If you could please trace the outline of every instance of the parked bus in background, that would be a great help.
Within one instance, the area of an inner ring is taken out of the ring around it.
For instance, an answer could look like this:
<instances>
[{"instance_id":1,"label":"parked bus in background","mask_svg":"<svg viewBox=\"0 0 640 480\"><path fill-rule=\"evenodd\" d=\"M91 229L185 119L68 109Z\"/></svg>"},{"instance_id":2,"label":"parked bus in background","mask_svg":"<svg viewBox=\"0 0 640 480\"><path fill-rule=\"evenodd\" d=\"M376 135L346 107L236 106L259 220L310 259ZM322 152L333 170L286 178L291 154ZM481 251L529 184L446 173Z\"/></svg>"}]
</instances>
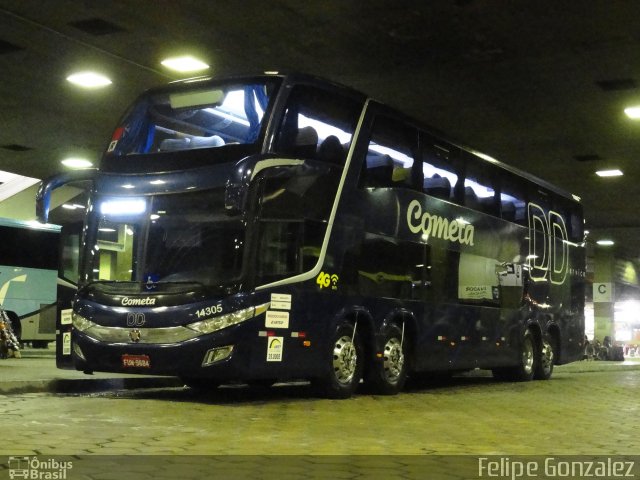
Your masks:
<instances>
[{"instance_id":1,"label":"parked bus in background","mask_svg":"<svg viewBox=\"0 0 640 480\"><path fill-rule=\"evenodd\" d=\"M56 308L60 227L55 225L42 225L35 222L25 222L7 219L0 219L0 236L2 243L0 250L0 303L11 322L14 333L22 343L31 342L34 347L46 347L49 342L55 340Z\"/></svg>"},{"instance_id":2,"label":"parked bus in background","mask_svg":"<svg viewBox=\"0 0 640 480\"><path fill-rule=\"evenodd\" d=\"M374 392L396 394L411 374L488 368L498 377L513 380L549 379L554 365L582 358L584 333L584 264L582 207L575 197L543 181L446 139L429 128L353 90L313 77L294 75L261 75L252 77L180 82L144 93L124 115L107 146L99 170L55 177L44 183L38 195L39 218L46 222L51 190L74 179L90 179L91 185L82 241L79 288L68 321L66 354L78 370L177 375L193 387L212 387L228 381L261 382L308 378L322 395L338 398L350 397L362 379Z\"/></svg>"}]
</instances>

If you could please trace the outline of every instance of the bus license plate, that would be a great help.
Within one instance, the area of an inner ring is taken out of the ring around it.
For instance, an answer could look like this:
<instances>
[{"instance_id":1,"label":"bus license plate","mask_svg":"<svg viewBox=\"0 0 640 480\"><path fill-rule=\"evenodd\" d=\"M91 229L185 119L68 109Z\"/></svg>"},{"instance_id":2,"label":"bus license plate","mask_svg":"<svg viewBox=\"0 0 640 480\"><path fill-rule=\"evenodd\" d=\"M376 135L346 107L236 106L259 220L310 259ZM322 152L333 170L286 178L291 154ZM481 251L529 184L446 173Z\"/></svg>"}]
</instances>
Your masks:
<instances>
[{"instance_id":1,"label":"bus license plate","mask_svg":"<svg viewBox=\"0 0 640 480\"><path fill-rule=\"evenodd\" d=\"M122 357L122 366L125 368L150 368L150 357L147 355L139 355L123 354Z\"/></svg>"}]
</instances>

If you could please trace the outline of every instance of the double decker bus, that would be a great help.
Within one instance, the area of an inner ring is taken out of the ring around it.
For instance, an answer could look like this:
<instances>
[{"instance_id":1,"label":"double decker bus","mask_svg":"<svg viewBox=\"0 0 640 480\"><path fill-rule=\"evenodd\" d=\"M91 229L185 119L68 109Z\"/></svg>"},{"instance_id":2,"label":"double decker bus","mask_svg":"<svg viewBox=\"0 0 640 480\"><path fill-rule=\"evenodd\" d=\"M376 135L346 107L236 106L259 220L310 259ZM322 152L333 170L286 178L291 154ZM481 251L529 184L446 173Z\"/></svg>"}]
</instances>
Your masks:
<instances>
[{"instance_id":1,"label":"double decker bus","mask_svg":"<svg viewBox=\"0 0 640 480\"><path fill-rule=\"evenodd\" d=\"M268 74L255 76L180 82L145 92L119 121L97 170L57 176L43 183L37 201L40 220L46 221L51 190L77 178L92 182L82 239L79 286L67 324L60 332L72 340L65 352L77 370L176 375L193 387L213 387L229 381L265 383L308 378L323 396L343 399L353 394L362 379L372 391L392 395L401 390L408 376L431 372L455 372L478 368L491 369L496 377L513 380L549 379L555 366L582 357L584 333L584 288L583 215L577 198L539 179L448 140L422 124L351 89L309 76Z\"/></svg>"}]
</instances>

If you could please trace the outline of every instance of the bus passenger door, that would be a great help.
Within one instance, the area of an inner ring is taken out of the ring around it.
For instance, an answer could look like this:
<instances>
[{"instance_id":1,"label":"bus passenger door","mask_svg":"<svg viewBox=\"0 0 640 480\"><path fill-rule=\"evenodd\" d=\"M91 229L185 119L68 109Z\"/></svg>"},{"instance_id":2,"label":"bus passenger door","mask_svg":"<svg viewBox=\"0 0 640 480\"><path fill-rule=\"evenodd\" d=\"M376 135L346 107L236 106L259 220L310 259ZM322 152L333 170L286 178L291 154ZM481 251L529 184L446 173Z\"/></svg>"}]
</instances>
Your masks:
<instances>
[{"instance_id":1,"label":"bus passenger door","mask_svg":"<svg viewBox=\"0 0 640 480\"><path fill-rule=\"evenodd\" d=\"M56 332L56 367L63 369L74 369L72 354L71 335L72 326L71 317L71 304L77 288L79 273L79 256L80 244L83 222L75 222L62 226L60 242L60 261L58 274L57 297Z\"/></svg>"}]
</instances>

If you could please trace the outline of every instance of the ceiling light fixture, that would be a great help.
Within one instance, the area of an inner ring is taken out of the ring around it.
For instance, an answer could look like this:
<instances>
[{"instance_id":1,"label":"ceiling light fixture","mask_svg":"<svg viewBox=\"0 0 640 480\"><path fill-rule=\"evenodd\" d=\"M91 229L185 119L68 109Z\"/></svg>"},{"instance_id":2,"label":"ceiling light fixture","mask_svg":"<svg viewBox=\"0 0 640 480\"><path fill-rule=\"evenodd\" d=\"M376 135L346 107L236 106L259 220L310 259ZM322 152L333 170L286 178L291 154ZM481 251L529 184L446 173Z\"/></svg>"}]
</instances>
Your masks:
<instances>
[{"instance_id":1,"label":"ceiling light fixture","mask_svg":"<svg viewBox=\"0 0 640 480\"><path fill-rule=\"evenodd\" d=\"M180 72L191 72L208 69L209 65L198 59L194 57L190 56L183 56L177 57L168 58L160 62L162 65L172 70Z\"/></svg>"},{"instance_id":2,"label":"ceiling light fixture","mask_svg":"<svg viewBox=\"0 0 640 480\"><path fill-rule=\"evenodd\" d=\"M631 119L640 119L640 106L633 106L635 107L631 107L625 108L624 113Z\"/></svg>"},{"instance_id":3,"label":"ceiling light fixture","mask_svg":"<svg viewBox=\"0 0 640 480\"><path fill-rule=\"evenodd\" d=\"M87 159L71 157L63 160L60 162L66 167L74 169L81 169L93 167L93 163Z\"/></svg>"},{"instance_id":4,"label":"ceiling light fixture","mask_svg":"<svg viewBox=\"0 0 640 480\"><path fill-rule=\"evenodd\" d=\"M612 169L610 170L604 170L596 171L596 175L597 175L601 177L611 177L622 176L623 174L622 170L616 169Z\"/></svg>"},{"instance_id":5,"label":"ceiling light fixture","mask_svg":"<svg viewBox=\"0 0 640 480\"><path fill-rule=\"evenodd\" d=\"M107 77L101 74L94 72L87 71L83 72L79 72L71 75L67 77L67 80L72 83L81 87L91 89L104 87L112 84L112 81Z\"/></svg>"},{"instance_id":6,"label":"ceiling light fixture","mask_svg":"<svg viewBox=\"0 0 640 480\"><path fill-rule=\"evenodd\" d=\"M614 241L606 239L602 239L604 240L598 240L596 243L601 246L612 246L616 243Z\"/></svg>"}]
</instances>

